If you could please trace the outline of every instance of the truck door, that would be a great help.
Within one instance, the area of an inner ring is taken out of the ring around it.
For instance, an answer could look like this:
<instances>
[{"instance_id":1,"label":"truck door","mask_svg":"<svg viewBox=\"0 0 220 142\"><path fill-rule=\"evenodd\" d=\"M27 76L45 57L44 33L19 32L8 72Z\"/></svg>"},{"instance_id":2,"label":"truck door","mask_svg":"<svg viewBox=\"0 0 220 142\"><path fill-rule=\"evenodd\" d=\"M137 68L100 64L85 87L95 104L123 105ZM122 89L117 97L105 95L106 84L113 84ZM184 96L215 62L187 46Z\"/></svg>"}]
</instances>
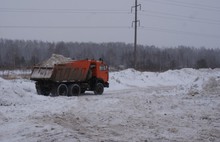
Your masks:
<instances>
[{"instance_id":1,"label":"truck door","mask_svg":"<svg viewBox=\"0 0 220 142\"><path fill-rule=\"evenodd\" d=\"M100 64L99 69L98 67L99 72L99 76L98 74L99 78L101 78L105 81L103 82L108 82L109 77L108 74L108 66L104 64Z\"/></svg>"},{"instance_id":2,"label":"truck door","mask_svg":"<svg viewBox=\"0 0 220 142\"><path fill-rule=\"evenodd\" d=\"M96 64L92 63L90 66L90 70L92 71L92 77L96 77L97 75Z\"/></svg>"}]
</instances>

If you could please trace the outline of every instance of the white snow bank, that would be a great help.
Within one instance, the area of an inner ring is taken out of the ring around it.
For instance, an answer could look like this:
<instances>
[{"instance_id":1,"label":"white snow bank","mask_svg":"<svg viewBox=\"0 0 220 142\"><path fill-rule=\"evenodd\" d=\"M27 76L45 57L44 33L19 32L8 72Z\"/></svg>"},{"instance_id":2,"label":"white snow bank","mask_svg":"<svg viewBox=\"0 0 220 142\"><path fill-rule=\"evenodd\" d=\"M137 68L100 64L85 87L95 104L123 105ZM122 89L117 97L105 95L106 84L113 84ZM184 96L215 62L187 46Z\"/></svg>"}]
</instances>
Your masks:
<instances>
[{"instance_id":1,"label":"white snow bank","mask_svg":"<svg viewBox=\"0 0 220 142\"><path fill-rule=\"evenodd\" d=\"M31 70L0 70L0 76L9 75L26 75L31 73Z\"/></svg>"},{"instance_id":2,"label":"white snow bank","mask_svg":"<svg viewBox=\"0 0 220 142\"><path fill-rule=\"evenodd\" d=\"M219 87L220 73L220 69L208 69L198 70L192 69L170 70L162 73L154 72L140 72L133 69L129 69L118 72L110 72L110 78L109 82L110 84L110 88L106 89L106 92L111 91L123 90L137 88L143 89L146 88L150 89L152 87L156 87L171 86L179 92L185 93L198 93L204 89L206 90L214 88ZM14 80L5 80L0 77L0 105L6 105L23 104L29 102L29 99L37 96L36 94L35 85L33 81L20 79Z\"/></svg>"},{"instance_id":3,"label":"white snow bank","mask_svg":"<svg viewBox=\"0 0 220 142\"><path fill-rule=\"evenodd\" d=\"M162 73L156 72L157 73L151 72L140 72L133 69L129 69L118 72L114 72L110 73L110 90L119 90L123 88L125 89L133 87L143 88L159 86L175 86L182 87L182 90L186 90L195 89L201 90L206 86L202 84L207 83L211 78L218 79L220 78L220 69L204 69L198 70L187 68L179 70L178 70L170 70Z\"/></svg>"},{"instance_id":4,"label":"white snow bank","mask_svg":"<svg viewBox=\"0 0 220 142\"><path fill-rule=\"evenodd\" d=\"M34 82L32 82L28 80L19 79L15 80L5 80L1 78L0 79L0 106L6 106L17 105L30 103L30 101L34 95L36 91L35 92Z\"/></svg>"},{"instance_id":5,"label":"white snow bank","mask_svg":"<svg viewBox=\"0 0 220 142\"><path fill-rule=\"evenodd\" d=\"M195 95L203 90L209 90L220 86L220 69L207 69L199 70L191 69L171 70L161 73L155 72L157 73L151 72L140 72L133 69L129 69L118 72L110 72L110 88L106 89L106 92L111 91L135 89L145 89L143 88L149 89L152 87L158 87L169 86L174 88L179 93ZM30 100L37 99L35 87L35 83L33 81L21 79L13 80L5 80L0 77L0 105L6 106L10 105L23 104L30 103Z\"/></svg>"},{"instance_id":6,"label":"white snow bank","mask_svg":"<svg viewBox=\"0 0 220 142\"><path fill-rule=\"evenodd\" d=\"M29 76L31 72L31 70L25 69L27 70L23 69L25 70L0 70L0 77L10 79L14 79L25 78L29 78Z\"/></svg>"},{"instance_id":7,"label":"white snow bank","mask_svg":"<svg viewBox=\"0 0 220 142\"><path fill-rule=\"evenodd\" d=\"M86 94L78 97L67 97L63 96L55 97L38 96L35 89L35 82L23 79L9 80L0 79L0 142L46 141L154 141L158 142L165 141L188 141L192 142L209 141L218 141L220 138L220 129L219 117L220 111L219 107L220 97L220 69L213 69L197 70L191 69L171 70L163 73L145 72L140 72L132 69L128 69L123 71L110 73L110 88L105 90L103 96ZM198 91L211 90L194 97L188 95L189 93L194 94ZM209 95L214 91L213 96Z\"/></svg>"}]
</instances>

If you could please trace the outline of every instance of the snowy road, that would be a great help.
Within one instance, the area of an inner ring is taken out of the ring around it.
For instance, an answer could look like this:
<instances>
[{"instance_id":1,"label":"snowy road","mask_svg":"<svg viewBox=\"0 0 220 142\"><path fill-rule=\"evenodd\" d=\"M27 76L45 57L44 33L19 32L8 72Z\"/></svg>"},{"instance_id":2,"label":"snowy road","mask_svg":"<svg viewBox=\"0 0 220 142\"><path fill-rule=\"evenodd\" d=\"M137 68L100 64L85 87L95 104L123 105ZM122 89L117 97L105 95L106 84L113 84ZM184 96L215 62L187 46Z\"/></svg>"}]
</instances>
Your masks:
<instances>
[{"instance_id":1,"label":"snowy road","mask_svg":"<svg viewBox=\"0 0 220 142\"><path fill-rule=\"evenodd\" d=\"M171 142L169 141L181 142L185 141L190 142L216 142L220 141L220 70L200 70L186 69L169 71L162 73L140 72L130 69L124 71L111 73L110 76L110 88L105 90L104 94L100 96L87 93L78 97L46 97L37 95L34 86L34 82L22 79L16 80L4 80L0 78L0 142L40 141L49 142L53 141L57 142L72 141L80 142L95 141L111 142L115 141L125 142L129 141L146 142Z\"/></svg>"}]
</instances>

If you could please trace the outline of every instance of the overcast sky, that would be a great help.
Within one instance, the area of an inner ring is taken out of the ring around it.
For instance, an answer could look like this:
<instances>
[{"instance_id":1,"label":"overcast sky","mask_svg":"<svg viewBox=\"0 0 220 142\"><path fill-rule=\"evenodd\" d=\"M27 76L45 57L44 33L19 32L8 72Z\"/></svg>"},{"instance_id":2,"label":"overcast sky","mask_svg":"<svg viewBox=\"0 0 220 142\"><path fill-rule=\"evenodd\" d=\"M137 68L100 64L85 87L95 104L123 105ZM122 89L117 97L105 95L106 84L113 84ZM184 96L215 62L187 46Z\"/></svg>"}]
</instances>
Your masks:
<instances>
[{"instance_id":1,"label":"overcast sky","mask_svg":"<svg viewBox=\"0 0 220 142\"><path fill-rule=\"evenodd\" d=\"M134 31L132 27L132 22L134 19L134 13L131 13L131 8L134 4L135 0L0 0L0 38L33 40L54 41L90 42L120 42L133 43L134 39ZM138 3L141 4L141 11L138 11L138 18L140 21L140 26L138 29L138 44L149 45L155 45L161 47L175 46L182 45L200 47L204 46L208 48L220 48L220 0L138 0Z\"/></svg>"}]
</instances>

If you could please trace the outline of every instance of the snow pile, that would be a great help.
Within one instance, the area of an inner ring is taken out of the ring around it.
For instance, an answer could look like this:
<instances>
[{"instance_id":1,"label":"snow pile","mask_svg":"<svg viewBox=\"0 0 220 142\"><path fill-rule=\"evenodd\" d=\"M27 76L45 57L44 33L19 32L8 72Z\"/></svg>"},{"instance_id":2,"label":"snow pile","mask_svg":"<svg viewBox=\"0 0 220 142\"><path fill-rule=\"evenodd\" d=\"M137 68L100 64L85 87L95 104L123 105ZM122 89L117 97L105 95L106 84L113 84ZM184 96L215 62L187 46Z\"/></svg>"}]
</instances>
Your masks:
<instances>
[{"instance_id":1,"label":"snow pile","mask_svg":"<svg viewBox=\"0 0 220 142\"><path fill-rule=\"evenodd\" d=\"M1 78L0 79L0 106L12 106L24 104L30 103L30 101L35 93L36 92L34 86L35 85L29 85L35 82L31 82L28 80L24 80L20 79L14 80L5 80Z\"/></svg>"},{"instance_id":2,"label":"snow pile","mask_svg":"<svg viewBox=\"0 0 220 142\"><path fill-rule=\"evenodd\" d=\"M140 72L133 69L128 69L118 72L110 72L110 88L106 89L107 91L128 90L135 90L139 89L141 90L154 88L158 87L162 88L164 87L173 88L179 94L184 94L195 95L200 93L201 91L205 90L209 91L220 87L220 69L216 69L212 70L211 69L201 70L188 69L174 70L170 70L166 72L161 73L147 72ZM27 80L18 79L16 80L5 80L0 77L0 104L5 106L9 105L22 104L29 100L36 92L34 82ZM50 63L54 63L59 60L53 60L55 56L48 60L48 65L50 61Z\"/></svg>"},{"instance_id":3,"label":"snow pile","mask_svg":"<svg viewBox=\"0 0 220 142\"><path fill-rule=\"evenodd\" d=\"M216 86L216 82L218 82L214 80L217 79L220 77L220 69L204 69L198 70L187 68L179 70L170 70L162 73L146 72L140 72L133 69L128 69L123 71L110 73L110 90L113 89L113 90L122 89L127 89L132 87L135 88L148 88L160 86L162 87L165 86L176 86L178 90L182 90L184 94L187 90L189 94L190 93L198 93L207 87L210 88L210 83Z\"/></svg>"},{"instance_id":4,"label":"snow pile","mask_svg":"<svg viewBox=\"0 0 220 142\"><path fill-rule=\"evenodd\" d=\"M51 58L50 58L46 61L41 64L40 66L47 67L52 67L55 65L53 64L65 63L71 61L72 61L72 59L64 57L64 56L56 54L52 54Z\"/></svg>"},{"instance_id":5,"label":"snow pile","mask_svg":"<svg viewBox=\"0 0 220 142\"><path fill-rule=\"evenodd\" d=\"M1 70L0 73L0 77L8 79L14 79L25 78L29 78L29 76L31 72L31 70Z\"/></svg>"},{"instance_id":6,"label":"snow pile","mask_svg":"<svg viewBox=\"0 0 220 142\"><path fill-rule=\"evenodd\" d=\"M217 76L217 78L215 77L210 77L207 81L202 84L203 89L210 92L211 91L216 91L220 90L220 76Z\"/></svg>"},{"instance_id":7,"label":"snow pile","mask_svg":"<svg viewBox=\"0 0 220 142\"><path fill-rule=\"evenodd\" d=\"M16 76L17 75L25 75L30 74L31 70L0 70L0 76L12 75Z\"/></svg>"},{"instance_id":8,"label":"snow pile","mask_svg":"<svg viewBox=\"0 0 220 142\"><path fill-rule=\"evenodd\" d=\"M220 69L212 69L197 70L191 69L171 70L162 73L146 72L140 72L133 69L128 69L123 71L110 73L110 88L105 90L104 95L93 95L89 92L77 97L66 97L66 96L52 97L40 96L36 94L35 85L33 81L23 79L9 80L0 79L0 142L44 141L151 141L156 142L181 141L194 142L207 141L218 142L220 138L220 79Z\"/></svg>"}]
</instances>

